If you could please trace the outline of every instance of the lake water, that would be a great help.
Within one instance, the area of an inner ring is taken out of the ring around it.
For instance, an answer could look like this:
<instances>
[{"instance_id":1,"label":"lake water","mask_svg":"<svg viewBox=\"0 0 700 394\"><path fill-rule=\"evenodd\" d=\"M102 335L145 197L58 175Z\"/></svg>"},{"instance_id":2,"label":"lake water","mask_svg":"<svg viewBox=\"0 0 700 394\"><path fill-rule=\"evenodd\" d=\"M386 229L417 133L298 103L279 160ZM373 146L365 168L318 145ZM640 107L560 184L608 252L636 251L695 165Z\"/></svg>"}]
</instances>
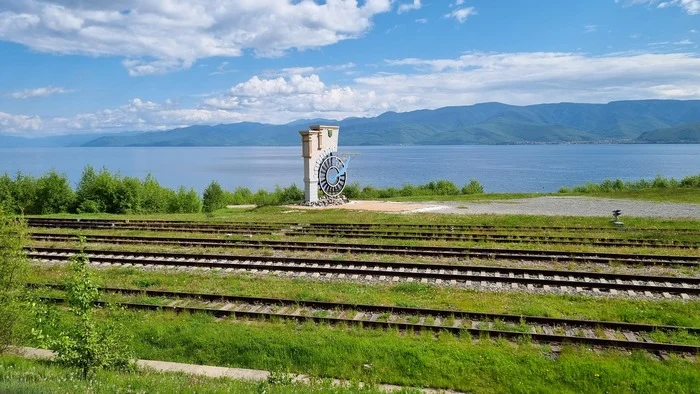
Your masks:
<instances>
[{"instance_id":1,"label":"lake water","mask_svg":"<svg viewBox=\"0 0 700 394\"><path fill-rule=\"evenodd\" d=\"M659 175L678 178L700 173L700 145L516 145L512 146L411 146L343 147L341 152L360 153L353 159L348 172L348 181L381 187L423 183L438 179L447 179L461 185L472 179L480 180L487 192L555 192L559 187L582 184L588 181L599 182L606 178L620 178L624 180L635 180ZM272 189L275 185L286 186L293 183L303 186L301 147L248 147L158 148L42 148L0 149L0 172L13 174L19 171L39 176L51 168L66 174L73 182L77 182L85 165L117 171L124 175L144 177L150 172L165 186L176 187L183 185L202 191L213 179L229 190L239 186Z\"/></svg>"}]
</instances>

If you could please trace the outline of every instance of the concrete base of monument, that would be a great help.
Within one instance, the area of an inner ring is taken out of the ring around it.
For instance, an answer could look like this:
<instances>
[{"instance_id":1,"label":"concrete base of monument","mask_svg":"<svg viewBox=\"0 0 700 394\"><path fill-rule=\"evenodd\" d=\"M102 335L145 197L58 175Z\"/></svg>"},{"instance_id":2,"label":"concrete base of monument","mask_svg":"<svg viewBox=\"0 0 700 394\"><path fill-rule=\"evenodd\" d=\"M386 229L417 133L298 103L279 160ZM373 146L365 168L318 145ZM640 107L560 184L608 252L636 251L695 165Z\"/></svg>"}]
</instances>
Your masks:
<instances>
[{"instance_id":1,"label":"concrete base of monument","mask_svg":"<svg viewBox=\"0 0 700 394\"><path fill-rule=\"evenodd\" d=\"M327 209L335 209L356 210L369 211L392 212L416 212L427 211L441 208L437 205L417 203L395 202L384 201L364 200L356 200L340 205L328 205L308 206L300 205L288 206L295 208L316 210Z\"/></svg>"}]
</instances>

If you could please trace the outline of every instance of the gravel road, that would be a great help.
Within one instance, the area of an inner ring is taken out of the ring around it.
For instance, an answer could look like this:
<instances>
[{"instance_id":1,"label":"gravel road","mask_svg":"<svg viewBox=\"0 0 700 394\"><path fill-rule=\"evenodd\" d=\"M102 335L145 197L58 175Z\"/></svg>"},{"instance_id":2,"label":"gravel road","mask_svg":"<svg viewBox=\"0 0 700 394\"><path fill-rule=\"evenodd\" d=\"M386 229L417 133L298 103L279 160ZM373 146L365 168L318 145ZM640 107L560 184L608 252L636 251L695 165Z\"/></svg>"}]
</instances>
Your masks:
<instances>
[{"instance_id":1,"label":"gravel road","mask_svg":"<svg viewBox=\"0 0 700 394\"><path fill-rule=\"evenodd\" d=\"M547 196L542 197L482 202L428 202L425 207L412 210L407 212L423 212L453 214L512 214L535 215L570 216L612 217L612 211L618 209L622 211L621 221L626 217L685 218L700 219L700 204L656 202L592 197L566 196Z\"/></svg>"}]
</instances>

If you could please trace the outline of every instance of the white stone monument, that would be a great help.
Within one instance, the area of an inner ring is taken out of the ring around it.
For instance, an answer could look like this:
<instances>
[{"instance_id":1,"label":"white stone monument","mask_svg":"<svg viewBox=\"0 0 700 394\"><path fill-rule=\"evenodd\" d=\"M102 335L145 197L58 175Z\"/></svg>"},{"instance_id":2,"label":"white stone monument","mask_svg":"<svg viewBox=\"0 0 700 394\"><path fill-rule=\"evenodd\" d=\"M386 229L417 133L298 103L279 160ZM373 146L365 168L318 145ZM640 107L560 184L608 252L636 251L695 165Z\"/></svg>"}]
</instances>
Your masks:
<instances>
[{"instance_id":1,"label":"white stone monument","mask_svg":"<svg viewBox=\"0 0 700 394\"><path fill-rule=\"evenodd\" d=\"M344 186L346 168L341 160L336 157L338 149L339 126L314 125L309 127L309 130L300 131L302 142L302 155L304 162L304 172L305 202L314 202L318 201L318 192L320 186L325 190L336 190L339 194ZM319 181L319 170L323 178Z\"/></svg>"}]
</instances>

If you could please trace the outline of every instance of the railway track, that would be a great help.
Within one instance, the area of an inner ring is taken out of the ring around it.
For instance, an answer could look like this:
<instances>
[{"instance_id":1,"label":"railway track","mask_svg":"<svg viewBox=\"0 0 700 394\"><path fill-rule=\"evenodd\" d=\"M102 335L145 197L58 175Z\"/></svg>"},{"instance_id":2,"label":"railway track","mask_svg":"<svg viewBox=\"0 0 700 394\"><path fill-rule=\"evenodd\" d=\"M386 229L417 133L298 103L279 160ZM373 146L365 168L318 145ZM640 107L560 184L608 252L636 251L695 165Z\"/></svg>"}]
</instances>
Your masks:
<instances>
[{"instance_id":1,"label":"railway track","mask_svg":"<svg viewBox=\"0 0 700 394\"><path fill-rule=\"evenodd\" d=\"M677 296L686 299L700 295L700 277L678 277L553 270L526 268L400 262L361 261L262 256L240 256L228 255L86 250L85 252L92 263L111 266L176 267L187 267L224 270L231 272L277 273L293 277L304 277L347 280L373 280L388 282L414 282L442 284L457 286L520 289L524 287L530 290L541 289L547 291L556 290L569 293L580 293L587 291L616 295L623 291L631 296L642 295L662 295L666 298ZM79 250L59 248L33 248L27 252L29 258L38 261L66 261Z\"/></svg>"},{"instance_id":2,"label":"railway track","mask_svg":"<svg viewBox=\"0 0 700 394\"><path fill-rule=\"evenodd\" d=\"M699 249L700 244L691 242L671 242L659 240L641 239L622 239L599 237L580 237L566 236L506 234L460 233L430 232L415 232L379 230L316 230L304 228L292 230L284 233L288 236L306 236L339 238L368 238L402 240L432 240L474 242L515 243L559 244L572 245L584 245L614 247L635 247Z\"/></svg>"},{"instance_id":3,"label":"railway track","mask_svg":"<svg viewBox=\"0 0 700 394\"><path fill-rule=\"evenodd\" d=\"M193 228L197 227L239 229L280 229L297 226L313 229L330 229L334 230L345 229L386 229L390 230L397 229L434 229L453 232L458 231L523 231L527 230L540 231L600 231L621 230L614 227L555 226L509 226L475 225L427 224L398 224L376 223L318 223L280 222L264 224L245 222L229 222L225 223L167 220L93 219L47 218L30 217L26 219L30 225L37 224L73 224L77 223L103 225L137 224L142 225L182 227ZM700 229L690 228L663 229L655 228L624 228L630 231L683 233L700 234Z\"/></svg>"},{"instance_id":4,"label":"railway track","mask_svg":"<svg viewBox=\"0 0 700 394\"><path fill-rule=\"evenodd\" d=\"M221 247L238 248L349 253L422 256L456 258L476 258L525 261L551 261L583 263L642 265L661 265L694 267L700 265L700 256L657 255L592 252L572 252L486 248L422 246L406 246L371 244L359 244L324 242L306 242L259 240L232 240L209 238L185 238L107 235L85 235L86 242L95 243L134 244L151 244L208 247ZM31 233L31 239L38 241L68 242L77 240L77 235L63 234Z\"/></svg>"},{"instance_id":5,"label":"railway track","mask_svg":"<svg viewBox=\"0 0 700 394\"><path fill-rule=\"evenodd\" d=\"M100 229L121 230L162 231L173 232L188 232L211 233L219 234L223 233L232 234L254 234L269 235L282 232L284 227L278 226L251 225L247 226L233 226L206 224L193 224L189 225L181 224L157 223L144 223L124 221L87 221L83 220L79 221L40 221L28 219L27 223L30 227L41 228L65 228L87 230L85 229L98 230Z\"/></svg>"},{"instance_id":6,"label":"railway track","mask_svg":"<svg viewBox=\"0 0 700 394\"><path fill-rule=\"evenodd\" d=\"M504 234L477 232L452 232L408 231L402 228L360 229L344 228L340 225L320 225L316 224L306 225L290 225L286 227L275 225L247 225L243 226L223 224L188 224L184 222L171 223L169 222L159 223L155 221L148 222L65 220L29 219L28 224L33 227L54 228L89 229L99 230L104 229L180 232L193 232L235 235L273 235L326 237L391 239L396 240L434 240L468 242L523 243L577 245L585 245L611 247L633 247L700 249L700 242L671 242L662 240L650 239L568 236L525 234L508 233Z\"/></svg>"},{"instance_id":7,"label":"railway track","mask_svg":"<svg viewBox=\"0 0 700 394\"><path fill-rule=\"evenodd\" d=\"M485 231L523 231L527 230L536 231L569 231L573 232L586 231L602 231L621 230L647 232L662 232L683 233L700 234L700 229L694 228L638 228L634 227L624 228L619 228L610 226L606 227L562 226L513 226L479 225L439 224L407 224L367 223L312 223L304 226L311 229L324 229L328 230L345 229L361 230L380 229L413 229L426 230L431 229L443 231L474 231L478 230Z\"/></svg>"},{"instance_id":8,"label":"railway track","mask_svg":"<svg viewBox=\"0 0 700 394\"><path fill-rule=\"evenodd\" d=\"M264 319L280 318L324 323L354 325L359 324L365 327L420 331L446 331L458 334L468 333L477 337L520 339L525 338L544 343L570 343L606 347L700 354L700 346L695 345L656 341L652 338L656 333L672 334L681 332L693 335L700 335L700 328L599 321L447 310L298 300L156 290L104 287L100 291L131 296L157 297L161 302L157 304L119 300L118 304L125 307L142 310L169 310L179 312L205 312L220 317L232 316L237 318ZM63 285L51 284L32 284L31 287L44 287L63 289ZM43 297L46 301L57 302L66 301L61 297Z\"/></svg>"}]
</instances>

